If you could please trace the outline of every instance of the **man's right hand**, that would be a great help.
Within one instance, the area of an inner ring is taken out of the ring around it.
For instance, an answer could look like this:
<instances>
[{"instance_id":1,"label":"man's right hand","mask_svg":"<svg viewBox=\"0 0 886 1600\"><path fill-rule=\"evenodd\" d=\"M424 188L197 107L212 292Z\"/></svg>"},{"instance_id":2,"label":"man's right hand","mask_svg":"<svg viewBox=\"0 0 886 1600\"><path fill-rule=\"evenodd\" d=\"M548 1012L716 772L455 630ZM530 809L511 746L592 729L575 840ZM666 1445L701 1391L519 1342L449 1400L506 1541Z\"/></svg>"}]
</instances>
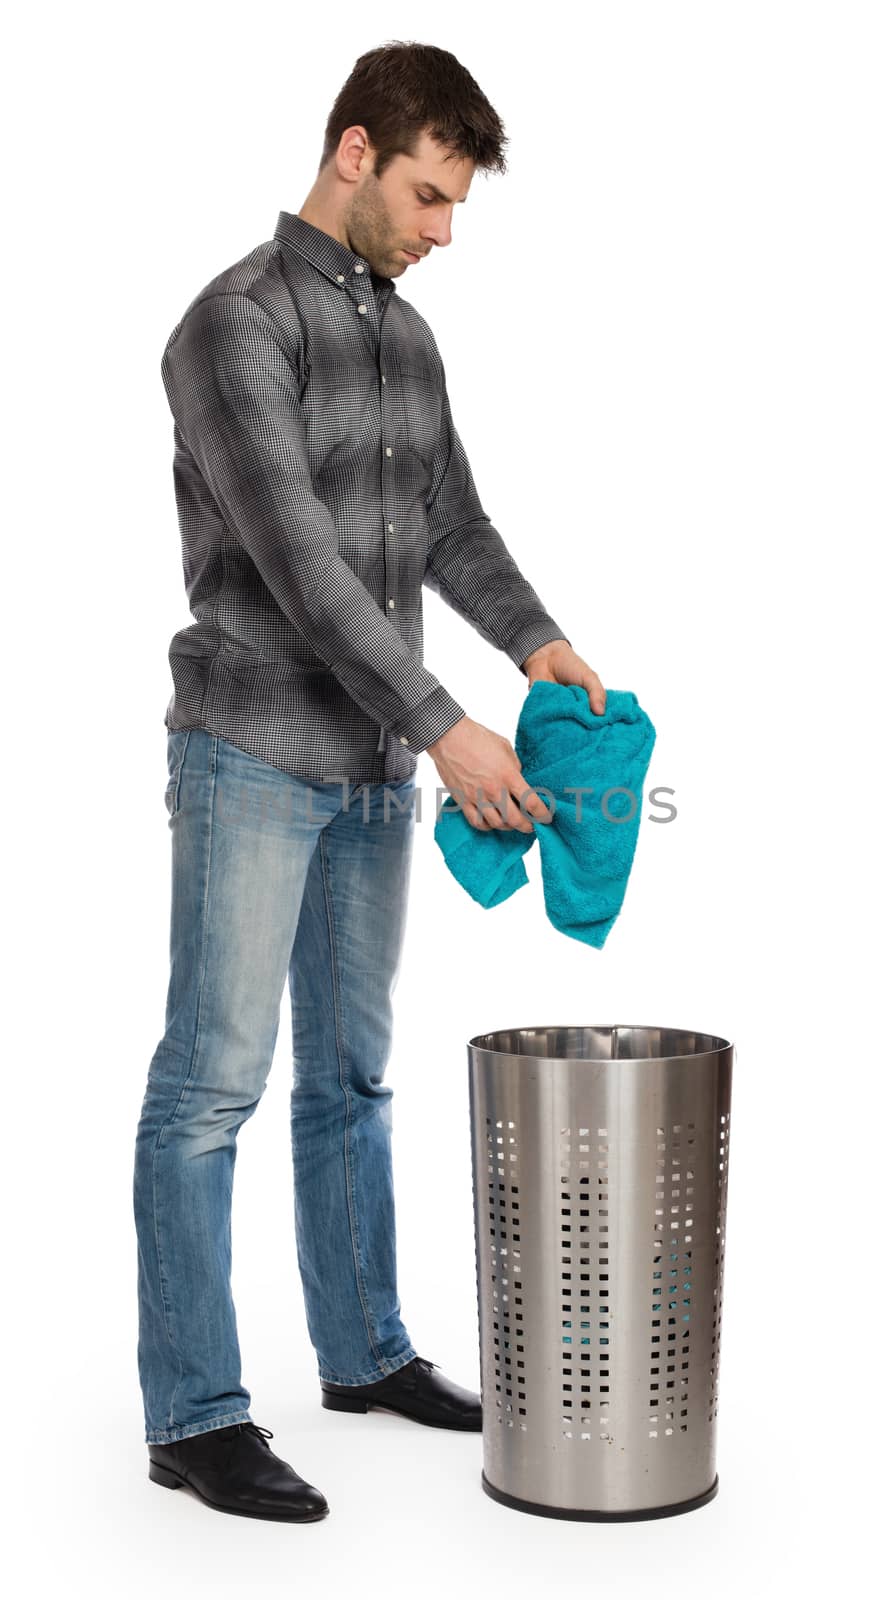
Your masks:
<instances>
[{"instance_id":1,"label":"man's right hand","mask_svg":"<svg viewBox=\"0 0 886 1600\"><path fill-rule=\"evenodd\" d=\"M533 832L531 817L543 822L552 821L552 814L538 795L531 791L522 774L520 762L512 745L507 739L465 715L427 749L434 761L443 784L457 802L471 825L484 832L490 828L517 829L524 832ZM524 795L522 812L519 802Z\"/></svg>"}]
</instances>

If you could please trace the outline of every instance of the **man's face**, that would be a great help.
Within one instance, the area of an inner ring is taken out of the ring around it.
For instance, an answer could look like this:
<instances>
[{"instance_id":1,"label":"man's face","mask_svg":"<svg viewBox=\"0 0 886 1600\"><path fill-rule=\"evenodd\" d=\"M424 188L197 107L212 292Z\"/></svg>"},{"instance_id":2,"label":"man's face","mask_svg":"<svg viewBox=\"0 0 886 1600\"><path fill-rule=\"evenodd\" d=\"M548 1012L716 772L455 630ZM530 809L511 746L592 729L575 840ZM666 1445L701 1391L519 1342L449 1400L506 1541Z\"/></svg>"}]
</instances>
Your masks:
<instances>
[{"instance_id":1,"label":"man's face","mask_svg":"<svg viewBox=\"0 0 886 1600\"><path fill-rule=\"evenodd\" d=\"M450 244L453 207L466 200L476 163L468 158L458 158L422 132L414 157L397 154L379 180L372 170L376 156L369 145L360 166L366 165L344 218L349 247L367 260L376 274L398 278L413 261L412 256L425 257L433 247Z\"/></svg>"}]
</instances>

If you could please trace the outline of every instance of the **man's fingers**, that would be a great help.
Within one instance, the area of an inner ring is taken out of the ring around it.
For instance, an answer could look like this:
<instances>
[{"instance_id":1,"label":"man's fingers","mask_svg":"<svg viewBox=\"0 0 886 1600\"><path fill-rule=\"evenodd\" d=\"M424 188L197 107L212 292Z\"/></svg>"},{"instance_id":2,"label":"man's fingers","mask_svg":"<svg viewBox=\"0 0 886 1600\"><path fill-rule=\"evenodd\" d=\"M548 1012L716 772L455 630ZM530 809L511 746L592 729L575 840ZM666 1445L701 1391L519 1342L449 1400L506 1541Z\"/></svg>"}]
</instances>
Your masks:
<instances>
[{"instance_id":1,"label":"man's fingers","mask_svg":"<svg viewBox=\"0 0 886 1600\"><path fill-rule=\"evenodd\" d=\"M538 821L546 823L551 821L553 814L538 794L533 790L523 785L517 796L518 802L524 814Z\"/></svg>"},{"instance_id":2,"label":"man's fingers","mask_svg":"<svg viewBox=\"0 0 886 1600\"><path fill-rule=\"evenodd\" d=\"M552 820L552 814L538 795L526 785L520 772L497 792L478 786L469 797L462 790L450 791L470 824L477 829L511 829L525 833L533 832L533 819L544 823Z\"/></svg>"},{"instance_id":3,"label":"man's fingers","mask_svg":"<svg viewBox=\"0 0 886 1600\"><path fill-rule=\"evenodd\" d=\"M598 715L604 714L606 707L606 696L605 689L598 675L594 671L589 671L582 680L582 686L586 688L589 694L589 701L591 710Z\"/></svg>"},{"instance_id":4,"label":"man's fingers","mask_svg":"<svg viewBox=\"0 0 886 1600\"><path fill-rule=\"evenodd\" d=\"M484 800L480 805L472 806L466 814L470 822L479 829L484 830L503 827L501 817L491 801Z\"/></svg>"},{"instance_id":5,"label":"man's fingers","mask_svg":"<svg viewBox=\"0 0 886 1600\"><path fill-rule=\"evenodd\" d=\"M479 792L476 797L476 804L471 807L472 815L466 810L467 819L477 826L481 818L483 828L504 829L512 829L524 832L532 832L532 823L521 811L516 799L525 787L521 779L510 793L504 784L498 793Z\"/></svg>"},{"instance_id":6,"label":"man's fingers","mask_svg":"<svg viewBox=\"0 0 886 1600\"><path fill-rule=\"evenodd\" d=\"M514 798L509 798L507 808L505 820L507 826L517 831L528 833L532 832L532 822L520 808L519 803L515 803Z\"/></svg>"},{"instance_id":7,"label":"man's fingers","mask_svg":"<svg viewBox=\"0 0 886 1600\"><path fill-rule=\"evenodd\" d=\"M480 814L475 806L465 807L465 815L470 824L479 831L487 831L489 825L486 816Z\"/></svg>"}]
</instances>

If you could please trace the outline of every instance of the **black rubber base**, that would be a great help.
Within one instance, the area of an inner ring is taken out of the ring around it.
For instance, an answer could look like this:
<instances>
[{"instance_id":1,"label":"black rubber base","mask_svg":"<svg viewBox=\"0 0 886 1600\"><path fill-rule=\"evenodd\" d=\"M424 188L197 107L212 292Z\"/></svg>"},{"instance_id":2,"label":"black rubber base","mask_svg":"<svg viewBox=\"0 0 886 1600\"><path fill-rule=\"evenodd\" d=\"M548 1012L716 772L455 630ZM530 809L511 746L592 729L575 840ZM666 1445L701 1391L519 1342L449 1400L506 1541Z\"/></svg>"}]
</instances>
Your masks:
<instances>
[{"instance_id":1,"label":"black rubber base","mask_svg":"<svg viewBox=\"0 0 886 1600\"><path fill-rule=\"evenodd\" d=\"M563 1508L524 1500L508 1494L492 1485L483 1471L481 1475L482 1486L487 1495L502 1504L521 1511L544 1516L570 1520L615 1522L651 1519L677 1515L697 1509L712 1500L718 1492L719 1480L717 1475L710 1488L700 1495L676 1504L632 1510L612 1512Z\"/></svg>"}]
</instances>

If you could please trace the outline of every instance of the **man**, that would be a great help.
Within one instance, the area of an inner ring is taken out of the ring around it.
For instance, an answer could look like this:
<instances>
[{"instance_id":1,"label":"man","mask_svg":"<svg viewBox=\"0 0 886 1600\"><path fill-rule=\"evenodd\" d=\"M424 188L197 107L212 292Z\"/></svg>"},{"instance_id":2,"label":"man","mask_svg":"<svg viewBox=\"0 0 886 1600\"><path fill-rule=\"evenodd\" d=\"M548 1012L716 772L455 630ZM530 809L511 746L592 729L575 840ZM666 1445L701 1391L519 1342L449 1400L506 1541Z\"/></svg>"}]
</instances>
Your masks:
<instances>
[{"instance_id":1,"label":"man","mask_svg":"<svg viewBox=\"0 0 886 1600\"><path fill-rule=\"evenodd\" d=\"M425 749L474 826L529 829L550 813L525 784L511 742L471 719L422 663L421 589L426 582L534 681L539 678L586 686L595 712L605 709L604 689L523 577L480 504L450 409L442 361L427 323L396 289L409 264L450 243L454 206L466 202L475 169L504 168L502 123L471 77L446 50L397 42L361 56L331 111L318 175L299 213L280 212L274 237L213 278L189 305L163 351L162 374L174 420L174 479L192 624L175 635L169 651L175 690L166 712L173 865L170 966L165 1033L152 1059L136 1142L134 1204L138 1244L139 1362L151 1480L174 1488L186 1484L215 1509L280 1520L313 1521L329 1512L325 1496L274 1454L247 1410L231 1291L231 1199L238 1127L255 1111L270 1069L287 975L293 1014L292 1142L298 1260L324 1406L363 1414L375 1404L427 1425L475 1430L482 1426L480 1397L454 1384L415 1351L398 1313L390 1139L392 1090L382 1082L391 1042L391 996L399 967L413 835L416 756Z\"/></svg>"}]
</instances>

